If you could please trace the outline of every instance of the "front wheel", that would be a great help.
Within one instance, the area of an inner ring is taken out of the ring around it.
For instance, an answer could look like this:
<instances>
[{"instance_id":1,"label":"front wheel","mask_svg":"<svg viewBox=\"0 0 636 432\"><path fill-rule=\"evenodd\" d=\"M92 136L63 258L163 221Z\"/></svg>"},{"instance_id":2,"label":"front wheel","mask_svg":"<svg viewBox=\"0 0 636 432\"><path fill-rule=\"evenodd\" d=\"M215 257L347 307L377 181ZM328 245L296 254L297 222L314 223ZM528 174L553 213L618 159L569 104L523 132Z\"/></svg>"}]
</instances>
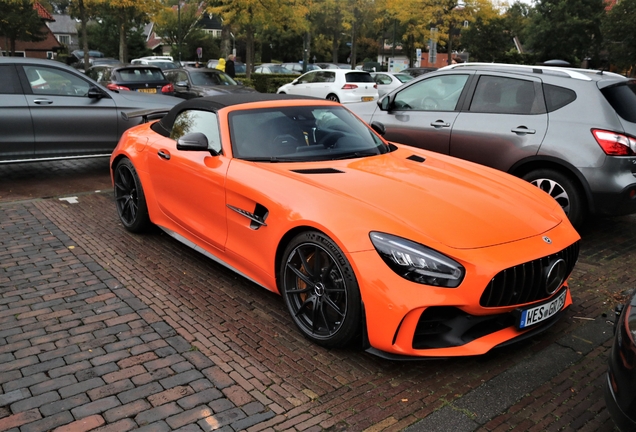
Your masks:
<instances>
[{"instance_id":1,"label":"front wheel","mask_svg":"<svg viewBox=\"0 0 636 432\"><path fill-rule=\"evenodd\" d=\"M582 227L586 214L585 204L585 199L581 190L569 177L557 171L549 169L541 169L530 172L522 177L523 179L538 187L550 195L559 203L574 227L578 229Z\"/></svg>"},{"instance_id":2,"label":"front wheel","mask_svg":"<svg viewBox=\"0 0 636 432\"><path fill-rule=\"evenodd\" d=\"M142 232L148 229L151 224L146 203L142 185L137 173L132 163L129 159L123 159L115 166L114 177L115 186L114 190L116 205L119 217L122 223L127 230L135 233Z\"/></svg>"},{"instance_id":3,"label":"front wheel","mask_svg":"<svg viewBox=\"0 0 636 432\"><path fill-rule=\"evenodd\" d=\"M318 231L306 231L296 236L286 248L280 270L280 281L281 293L293 320L305 337L314 342L325 347L342 347L348 345L358 336L361 323L361 303L359 289L355 275L347 259L338 246L328 237Z\"/></svg>"}]
</instances>

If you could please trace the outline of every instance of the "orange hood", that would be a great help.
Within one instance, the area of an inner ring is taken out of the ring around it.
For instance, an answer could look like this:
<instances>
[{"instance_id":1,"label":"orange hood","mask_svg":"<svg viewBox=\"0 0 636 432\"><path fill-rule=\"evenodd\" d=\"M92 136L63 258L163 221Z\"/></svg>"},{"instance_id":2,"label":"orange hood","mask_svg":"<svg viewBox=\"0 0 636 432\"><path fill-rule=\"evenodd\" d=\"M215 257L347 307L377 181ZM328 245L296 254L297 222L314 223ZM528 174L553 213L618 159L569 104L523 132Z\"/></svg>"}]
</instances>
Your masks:
<instances>
[{"instance_id":1,"label":"orange hood","mask_svg":"<svg viewBox=\"0 0 636 432\"><path fill-rule=\"evenodd\" d=\"M386 155L345 161L319 162L321 168L329 167L343 172L328 174L289 174L321 189L341 195L375 209L380 213L395 221L399 221L410 229L449 247L459 249L481 248L515 241L547 232L567 218L555 201L542 191L522 180L495 170L453 158L402 147L397 151ZM271 169L290 169L288 164L272 164ZM415 154L422 156L426 161L414 161L406 158ZM310 168L308 164L298 164L291 169L299 170ZM311 168L317 168L317 164L311 164Z\"/></svg>"}]
</instances>

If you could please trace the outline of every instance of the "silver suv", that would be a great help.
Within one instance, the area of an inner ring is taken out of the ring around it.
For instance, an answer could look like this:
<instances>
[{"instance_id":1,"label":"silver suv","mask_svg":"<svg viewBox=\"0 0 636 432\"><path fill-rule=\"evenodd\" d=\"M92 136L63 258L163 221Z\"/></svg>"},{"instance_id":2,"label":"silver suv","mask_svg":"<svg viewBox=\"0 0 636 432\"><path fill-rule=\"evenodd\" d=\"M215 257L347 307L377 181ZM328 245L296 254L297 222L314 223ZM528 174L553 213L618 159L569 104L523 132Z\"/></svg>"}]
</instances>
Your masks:
<instances>
[{"instance_id":1,"label":"silver suv","mask_svg":"<svg viewBox=\"0 0 636 432\"><path fill-rule=\"evenodd\" d=\"M391 92L377 103L349 104L349 108L378 130L383 130L386 139L446 154L493 167L525 179L543 189L557 200L576 227L582 227L587 214L618 215L636 212L636 82L614 73L583 69L517 65L465 63L446 67L416 79Z\"/></svg>"}]
</instances>

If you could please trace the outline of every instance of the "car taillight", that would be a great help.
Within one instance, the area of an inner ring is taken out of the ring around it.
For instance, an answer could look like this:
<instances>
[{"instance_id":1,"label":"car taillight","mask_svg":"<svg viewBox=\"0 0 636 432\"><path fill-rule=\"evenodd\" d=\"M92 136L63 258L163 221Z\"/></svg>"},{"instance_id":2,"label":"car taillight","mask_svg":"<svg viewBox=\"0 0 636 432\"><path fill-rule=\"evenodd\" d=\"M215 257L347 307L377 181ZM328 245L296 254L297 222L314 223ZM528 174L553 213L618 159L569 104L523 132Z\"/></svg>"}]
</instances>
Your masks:
<instances>
[{"instance_id":1,"label":"car taillight","mask_svg":"<svg viewBox=\"0 0 636 432\"><path fill-rule=\"evenodd\" d=\"M357 85L353 84L346 84L341 88L344 90L348 90L357 89L358 87Z\"/></svg>"},{"instance_id":2,"label":"car taillight","mask_svg":"<svg viewBox=\"0 0 636 432\"><path fill-rule=\"evenodd\" d=\"M161 92L164 93L170 93L174 92L174 87L172 83L171 83L162 87Z\"/></svg>"},{"instance_id":3,"label":"car taillight","mask_svg":"<svg viewBox=\"0 0 636 432\"><path fill-rule=\"evenodd\" d=\"M607 155L618 156L630 156L636 154L636 139L620 133L597 129L593 129L592 132L597 142Z\"/></svg>"},{"instance_id":4,"label":"car taillight","mask_svg":"<svg viewBox=\"0 0 636 432\"><path fill-rule=\"evenodd\" d=\"M107 88L111 90L117 90L130 91L130 89L128 87L122 86L112 83L111 83L107 85Z\"/></svg>"},{"instance_id":5,"label":"car taillight","mask_svg":"<svg viewBox=\"0 0 636 432\"><path fill-rule=\"evenodd\" d=\"M377 83L375 83L373 87L375 89L379 88L378 87Z\"/></svg>"}]
</instances>

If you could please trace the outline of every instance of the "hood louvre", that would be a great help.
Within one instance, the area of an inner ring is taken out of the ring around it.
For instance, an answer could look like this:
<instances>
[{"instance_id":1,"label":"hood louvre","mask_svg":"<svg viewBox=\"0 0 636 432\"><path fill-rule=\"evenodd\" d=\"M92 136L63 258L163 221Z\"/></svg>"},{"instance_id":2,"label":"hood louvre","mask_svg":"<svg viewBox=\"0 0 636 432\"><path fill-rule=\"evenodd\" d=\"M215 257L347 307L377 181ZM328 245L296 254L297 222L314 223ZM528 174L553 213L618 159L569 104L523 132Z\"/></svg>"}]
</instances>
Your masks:
<instances>
[{"instance_id":1,"label":"hood louvre","mask_svg":"<svg viewBox=\"0 0 636 432\"><path fill-rule=\"evenodd\" d=\"M304 169L290 170L293 172L301 174L333 174L344 173L344 171L332 168L316 168L314 169Z\"/></svg>"},{"instance_id":2,"label":"hood louvre","mask_svg":"<svg viewBox=\"0 0 636 432\"><path fill-rule=\"evenodd\" d=\"M424 162L426 159L423 157L416 155L412 155L406 158L406 159L417 162Z\"/></svg>"}]
</instances>

